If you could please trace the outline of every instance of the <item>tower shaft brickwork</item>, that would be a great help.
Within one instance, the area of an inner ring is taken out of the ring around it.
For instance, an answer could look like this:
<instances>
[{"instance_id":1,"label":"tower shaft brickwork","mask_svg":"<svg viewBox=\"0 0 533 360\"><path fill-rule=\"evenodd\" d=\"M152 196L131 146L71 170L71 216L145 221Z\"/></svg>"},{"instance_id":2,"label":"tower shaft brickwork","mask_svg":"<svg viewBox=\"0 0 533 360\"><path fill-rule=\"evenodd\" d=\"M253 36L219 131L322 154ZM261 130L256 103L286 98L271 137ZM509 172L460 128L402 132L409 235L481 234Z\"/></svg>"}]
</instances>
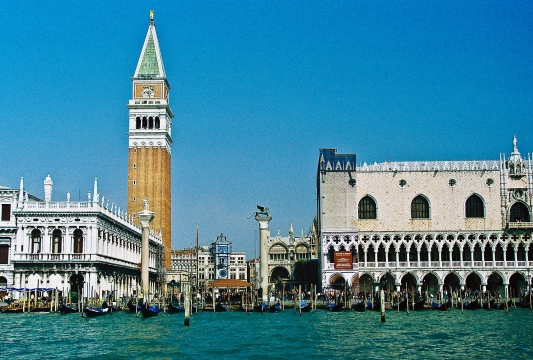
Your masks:
<instances>
[{"instance_id":1,"label":"tower shaft brickwork","mask_svg":"<svg viewBox=\"0 0 533 360\"><path fill-rule=\"evenodd\" d=\"M169 94L170 86L166 77L152 14L150 23L138 63L133 78L132 98L128 104L129 113L128 197L128 203L127 212L135 216L143 209L143 199L147 198L151 211L155 212L155 217L150 226L156 231L162 231L162 238L165 249L165 257L164 262L167 269L171 267L171 148L172 141L171 130L173 114L169 105Z\"/></svg>"}]
</instances>

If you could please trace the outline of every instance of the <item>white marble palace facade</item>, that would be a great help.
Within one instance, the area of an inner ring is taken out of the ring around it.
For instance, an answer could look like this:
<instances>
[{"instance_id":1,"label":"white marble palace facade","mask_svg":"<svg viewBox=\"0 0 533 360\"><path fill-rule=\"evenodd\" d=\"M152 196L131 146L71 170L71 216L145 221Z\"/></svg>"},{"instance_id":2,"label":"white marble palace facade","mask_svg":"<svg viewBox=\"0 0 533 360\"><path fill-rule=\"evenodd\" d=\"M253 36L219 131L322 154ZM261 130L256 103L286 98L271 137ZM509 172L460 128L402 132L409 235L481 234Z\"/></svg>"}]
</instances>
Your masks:
<instances>
[{"instance_id":1,"label":"white marble palace facade","mask_svg":"<svg viewBox=\"0 0 533 360\"><path fill-rule=\"evenodd\" d=\"M0 287L25 289L43 288L56 289L65 294L69 292L83 293L83 297L98 297L102 298L111 294L116 297L131 295L140 283L140 272L142 229L132 222L131 216L121 210L114 204L99 196L95 178L93 197L88 192L86 201L71 201L68 193L66 201L56 202L52 201L52 179L48 176L44 182L45 196L44 201L27 193L24 189L22 178L19 189L0 187L0 202L4 211L0 225L0 243L2 247L2 260L0 266ZM150 233L150 288L152 293L158 292L157 284L165 281L159 277L163 259L163 247L160 234Z\"/></svg>"},{"instance_id":2,"label":"white marble palace facade","mask_svg":"<svg viewBox=\"0 0 533 360\"><path fill-rule=\"evenodd\" d=\"M500 154L499 160L479 161L391 162L356 165L355 154L337 154L335 149L321 149L318 162L317 187L318 230L320 243L319 270L323 289L349 285L353 291L370 290L374 283L383 283L392 289L408 288L433 292L461 288L504 291L513 296L530 283L533 275L532 215L533 175L533 163L530 153L525 160L519 152L515 137L511 155ZM335 252L352 252L352 269L335 266Z\"/></svg>"}]
</instances>

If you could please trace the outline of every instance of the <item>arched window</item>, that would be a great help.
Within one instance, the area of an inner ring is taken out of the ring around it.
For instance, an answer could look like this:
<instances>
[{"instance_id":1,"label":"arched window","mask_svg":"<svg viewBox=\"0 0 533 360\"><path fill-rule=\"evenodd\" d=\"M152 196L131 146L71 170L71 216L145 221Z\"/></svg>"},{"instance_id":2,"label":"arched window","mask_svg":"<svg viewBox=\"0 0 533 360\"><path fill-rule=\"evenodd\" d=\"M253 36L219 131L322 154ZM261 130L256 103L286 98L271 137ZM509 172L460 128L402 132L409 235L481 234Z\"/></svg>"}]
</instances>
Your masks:
<instances>
[{"instance_id":1,"label":"arched window","mask_svg":"<svg viewBox=\"0 0 533 360\"><path fill-rule=\"evenodd\" d=\"M429 204L426 198L420 195L413 199L413 200L411 204L411 218L414 219L429 219Z\"/></svg>"},{"instance_id":2,"label":"arched window","mask_svg":"<svg viewBox=\"0 0 533 360\"><path fill-rule=\"evenodd\" d=\"M159 117L155 117L155 128L158 129L160 128L160 119Z\"/></svg>"},{"instance_id":3,"label":"arched window","mask_svg":"<svg viewBox=\"0 0 533 360\"><path fill-rule=\"evenodd\" d=\"M375 219L377 218L376 213L376 204L374 200L370 197L366 196L360 200L358 206L358 215L359 219Z\"/></svg>"},{"instance_id":4,"label":"arched window","mask_svg":"<svg viewBox=\"0 0 533 360\"><path fill-rule=\"evenodd\" d=\"M52 238L52 253L58 254L62 252L62 235L61 230L57 229L53 231Z\"/></svg>"},{"instance_id":5,"label":"arched window","mask_svg":"<svg viewBox=\"0 0 533 360\"><path fill-rule=\"evenodd\" d=\"M526 205L520 202L516 202L518 203L513 204L510 210L510 222L529 222L530 220L528 208L527 209Z\"/></svg>"},{"instance_id":6,"label":"arched window","mask_svg":"<svg viewBox=\"0 0 533 360\"><path fill-rule=\"evenodd\" d=\"M484 205L483 201L478 195L474 194L467 199L465 206L465 211L467 219L468 218L483 218L484 216Z\"/></svg>"},{"instance_id":7,"label":"arched window","mask_svg":"<svg viewBox=\"0 0 533 360\"><path fill-rule=\"evenodd\" d=\"M83 253L83 234L82 230L78 229L74 231L74 253Z\"/></svg>"},{"instance_id":8,"label":"arched window","mask_svg":"<svg viewBox=\"0 0 533 360\"><path fill-rule=\"evenodd\" d=\"M31 234L32 241L31 246L31 252L34 253L40 253L41 251L41 231L37 229L34 229Z\"/></svg>"},{"instance_id":9,"label":"arched window","mask_svg":"<svg viewBox=\"0 0 533 360\"><path fill-rule=\"evenodd\" d=\"M147 128L147 119L148 118L144 117L142 119L142 128L145 129Z\"/></svg>"},{"instance_id":10,"label":"arched window","mask_svg":"<svg viewBox=\"0 0 533 360\"><path fill-rule=\"evenodd\" d=\"M140 129L141 127L141 119L140 117L136 117L136 129Z\"/></svg>"},{"instance_id":11,"label":"arched window","mask_svg":"<svg viewBox=\"0 0 533 360\"><path fill-rule=\"evenodd\" d=\"M154 128L154 124L153 117L149 117L149 129L153 129Z\"/></svg>"}]
</instances>

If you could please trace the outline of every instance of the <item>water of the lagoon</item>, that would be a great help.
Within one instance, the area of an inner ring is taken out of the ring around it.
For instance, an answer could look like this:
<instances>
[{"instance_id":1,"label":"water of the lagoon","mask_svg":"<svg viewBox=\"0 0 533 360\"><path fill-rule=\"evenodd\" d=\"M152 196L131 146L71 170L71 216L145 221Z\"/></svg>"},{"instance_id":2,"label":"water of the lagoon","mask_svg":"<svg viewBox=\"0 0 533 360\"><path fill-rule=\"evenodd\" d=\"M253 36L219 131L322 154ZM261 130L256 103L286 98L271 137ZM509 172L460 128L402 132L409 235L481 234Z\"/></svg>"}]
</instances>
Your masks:
<instances>
[{"instance_id":1,"label":"water of the lagoon","mask_svg":"<svg viewBox=\"0 0 533 360\"><path fill-rule=\"evenodd\" d=\"M533 359L533 310L510 308L509 312L481 310L467 311L453 310L446 312L433 311L407 312L387 311L387 323L380 323L380 313L368 311L361 313L350 311L334 313L323 310L300 315L288 309L279 313L251 313L237 312L221 313L201 312L191 317L189 327L183 326L184 314L161 314L157 317L144 319L127 312L119 312L99 318L83 318L78 314L0 314L1 342L1 356L6 359L71 359L75 358L94 359L233 359L248 358L285 359L326 358L400 359Z\"/></svg>"}]
</instances>

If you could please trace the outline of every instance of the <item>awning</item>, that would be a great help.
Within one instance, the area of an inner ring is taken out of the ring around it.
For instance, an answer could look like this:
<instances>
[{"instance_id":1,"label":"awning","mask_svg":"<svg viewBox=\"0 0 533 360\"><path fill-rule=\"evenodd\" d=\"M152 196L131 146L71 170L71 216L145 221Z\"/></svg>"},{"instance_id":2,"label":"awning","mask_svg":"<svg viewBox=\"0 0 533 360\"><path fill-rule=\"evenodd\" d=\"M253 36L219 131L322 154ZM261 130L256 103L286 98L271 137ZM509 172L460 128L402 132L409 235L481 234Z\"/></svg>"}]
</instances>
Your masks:
<instances>
[{"instance_id":1,"label":"awning","mask_svg":"<svg viewBox=\"0 0 533 360\"><path fill-rule=\"evenodd\" d=\"M214 283L210 283L207 288L213 288L213 284L215 288L241 288L250 287L253 285L244 280L230 279L218 279L220 280L215 280Z\"/></svg>"}]
</instances>

